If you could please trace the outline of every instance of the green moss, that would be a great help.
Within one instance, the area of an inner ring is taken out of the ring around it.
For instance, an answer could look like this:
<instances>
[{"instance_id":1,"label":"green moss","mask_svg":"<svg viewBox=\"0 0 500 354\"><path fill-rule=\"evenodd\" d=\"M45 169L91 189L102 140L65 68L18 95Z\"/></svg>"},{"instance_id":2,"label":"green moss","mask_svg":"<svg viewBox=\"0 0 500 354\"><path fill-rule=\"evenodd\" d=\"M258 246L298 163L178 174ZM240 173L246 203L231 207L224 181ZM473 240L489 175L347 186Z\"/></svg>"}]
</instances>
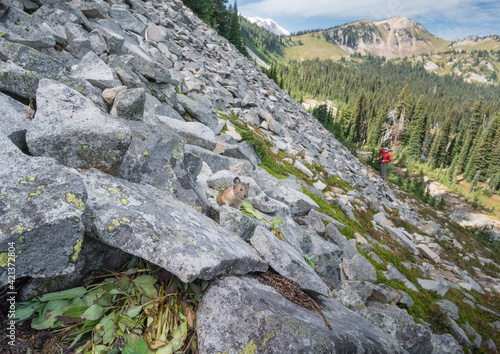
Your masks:
<instances>
[{"instance_id":1,"label":"green moss","mask_svg":"<svg viewBox=\"0 0 500 354\"><path fill-rule=\"evenodd\" d=\"M3 268L7 267L8 265L8 253L4 252L2 253L0 253L0 267Z\"/></svg>"}]
</instances>

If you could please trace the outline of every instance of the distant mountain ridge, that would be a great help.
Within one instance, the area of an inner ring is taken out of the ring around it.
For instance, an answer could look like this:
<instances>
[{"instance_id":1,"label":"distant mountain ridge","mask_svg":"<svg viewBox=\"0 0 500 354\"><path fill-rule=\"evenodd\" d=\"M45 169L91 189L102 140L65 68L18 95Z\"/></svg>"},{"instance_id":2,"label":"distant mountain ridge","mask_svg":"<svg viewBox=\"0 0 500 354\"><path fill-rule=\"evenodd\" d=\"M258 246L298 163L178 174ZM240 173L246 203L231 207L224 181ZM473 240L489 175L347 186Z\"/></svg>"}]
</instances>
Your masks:
<instances>
[{"instance_id":1,"label":"distant mountain ridge","mask_svg":"<svg viewBox=\"0 0 500 354\"><path fill-rule=\"evenodd\" d=\"M352 54L357 52L363 55L370 54L392 58L410 57L416 55L434 52L436 48L446 46L446 41L439 38L428 32L422 25L402 15L396 17L376 22L365 20L358 21L329 29L323 32L325 39L329 42L342 47L343 49Z\"/></svg>"},{"instance_id":2,"label":"distant mountain ridge","mask_svg":"<svg viewBox=\"0 0 500 354\"><path fill-rule=\"evenodd\" d=\"M246 17L246 19L252 23L253 23L260 27L264 28L273 33L279 36L281 35L288 36L290 35L290 32L282 27L272 19L263 19L259 17Z\"/></svg>"}]
</instances>

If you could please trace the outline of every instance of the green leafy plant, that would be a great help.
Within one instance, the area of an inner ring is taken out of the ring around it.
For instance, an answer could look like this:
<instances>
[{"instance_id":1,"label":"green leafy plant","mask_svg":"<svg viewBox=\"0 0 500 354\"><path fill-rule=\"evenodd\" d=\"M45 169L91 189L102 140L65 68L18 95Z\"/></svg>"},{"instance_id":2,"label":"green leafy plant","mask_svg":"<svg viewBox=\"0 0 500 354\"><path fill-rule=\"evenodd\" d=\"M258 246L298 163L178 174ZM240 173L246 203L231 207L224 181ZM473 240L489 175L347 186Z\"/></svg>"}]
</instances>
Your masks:
<instances>
[{"instance_id":1,"label":"green leafy plant","mask_svg":"<svg viewBox=\"0 0 500 354\"><path fill-rule=\"evenodd\" d=\"M283 238L278 228L283 224L283 220L278 217L273 218L272 222L270 222L264 218L264 216L254 208L248 200L245 200L241 206L240 209L244 214L254 219L262 220L272 226L272 233L281 240L283 241Z\"/></svg>"},{"instance_id":2,"label":"green leafy plant","mask_svg":"<svg viewBox=\"0 0 500 354\"><path fill-rule=\"evenodd\" d=\"M312 254L303 254L302 256L303 258L309 266L311 266L314 270L319 263L318 259Z\"/></svg>"},{"instance_id":3,"label":"green leafy plant","mask_svg":"<svg viewBox=\"0 0 500 354\"><path fill-rule=\"evenodd\" d=\"M38 330L53 329L66 334L64 338L72 341L68 348L81 344L74 353L132 353L136 354L147 353L173 353L179 350L196 352L195 309L204 289L208 286L208 282L185 284L171 274L159 268L153 271L139 262L124 272L111 274L101 282L87 287L80 287L58 292L46 294L31 301L17 304L16 317L19 323L32 318L31 327Z\"/></svg>"}]
</instances>

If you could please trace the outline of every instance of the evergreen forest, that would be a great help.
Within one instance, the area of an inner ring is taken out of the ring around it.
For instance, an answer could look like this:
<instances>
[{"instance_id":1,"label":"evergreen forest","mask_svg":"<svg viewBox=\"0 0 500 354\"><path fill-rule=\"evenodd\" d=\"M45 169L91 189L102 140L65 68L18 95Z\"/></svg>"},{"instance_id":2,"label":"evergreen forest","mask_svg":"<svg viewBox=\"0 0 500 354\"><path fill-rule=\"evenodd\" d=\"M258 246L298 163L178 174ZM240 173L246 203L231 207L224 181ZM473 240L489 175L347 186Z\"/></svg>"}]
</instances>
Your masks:
<instances>
[{"instance_id":1,"label":"evergreen forest","mask_svg":"<svg viewBox=\"0 0 500 354\"><path fill-rule=\"evenodd\" d=\"M498 190L500 179L500 86L465 83L461 78L447 75L439 76L427 72L422 65L409 60L387 61L382 57L366 56L360 59L334 61L313 60L272 65L266 73L300 102L306 96L335 102L338 109L335 115L324 105L315 108L312 112L323 125L345 143L371 147L390 146L403 152L407 158L427 163L432 168L447 169L449 176L464 175L464 179L488 182L491 190Z\"/></svg>"}]
</instances>

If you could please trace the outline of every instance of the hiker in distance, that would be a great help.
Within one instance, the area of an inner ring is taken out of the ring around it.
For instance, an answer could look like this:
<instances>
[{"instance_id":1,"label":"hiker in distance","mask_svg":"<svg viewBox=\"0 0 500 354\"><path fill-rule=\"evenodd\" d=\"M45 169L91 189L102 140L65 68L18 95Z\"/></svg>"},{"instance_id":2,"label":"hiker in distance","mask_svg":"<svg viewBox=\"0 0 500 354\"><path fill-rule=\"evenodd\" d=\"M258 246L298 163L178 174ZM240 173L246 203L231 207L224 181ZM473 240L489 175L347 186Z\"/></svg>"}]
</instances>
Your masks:
<instances>
[{"instance_id":1,"label":"hiker in distance","mask_svg":"<svg viewBox=\"0 0 500 354\"><path fill-rule=\"evenodd\" d=\"M380 159L381 164L380 167L380 172L382 180L385 180L386 176L386 172L388 163L391 162L392 158L390 153L389 152L388 148L381 148L379 151L381 154L382 155Z\"/></svg>"}]
</instances>

